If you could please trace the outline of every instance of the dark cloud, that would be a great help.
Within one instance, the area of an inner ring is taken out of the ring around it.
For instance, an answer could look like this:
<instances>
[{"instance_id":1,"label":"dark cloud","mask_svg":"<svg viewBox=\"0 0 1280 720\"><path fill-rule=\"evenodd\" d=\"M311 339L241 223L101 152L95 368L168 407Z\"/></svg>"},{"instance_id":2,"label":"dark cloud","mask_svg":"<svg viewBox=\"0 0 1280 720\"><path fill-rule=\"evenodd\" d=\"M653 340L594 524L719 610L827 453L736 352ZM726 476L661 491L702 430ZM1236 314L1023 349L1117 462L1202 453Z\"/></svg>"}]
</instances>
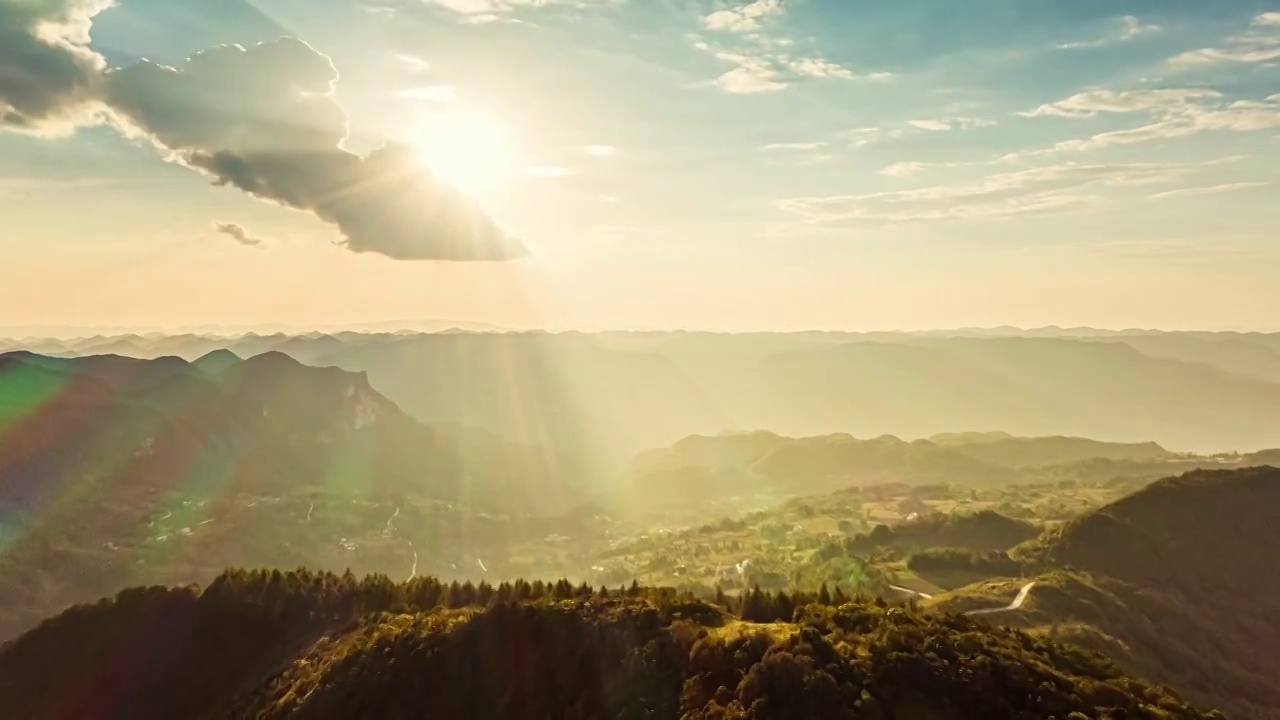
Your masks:
<instances>
[{"instance_id":1,"label":"dark cloud","mask_svg":"<svg viewBox=\"0 0 1280 720\"><path fill-rule=\"evenodd\" d=\"M61 134L89 121L100 106L97 102L106 62L87 47L89 27L93 16L109 5L110 0L0 0L0 126L41 134Z\"/></svg>"},{"instance_id":2,"label":"dark cloud","mask_svg":"<svg viewBox=\"0 0 1280 720\"><path fill-rule=\"evenodd\" d=\"M309 213L338 228L351 251L377 253L396 259L473 261L514 259L528 254L522 244L502 231L474 200L435 178L420 161L415 148L391 143L363 156L344 150L348 116L333 96L338 74L330 59L301 40L286 37L251 47L219 46L194 55L179 68L143 61L126 68L106 71L102 59L87 48L89 22L108 0L58 0L13 5L12 0L0 0L0 109L5 123L32 132L47 132L107 117L127 134L147 138L172 160L212 176L216 184L235 187L257 198Z\"/></svg>"},{"instance_id":3,"label":"dark cloud","mask_svg":"<svg viewBox=\"0 0 1280 720\"><path fill-rule=\"evenodd\" d=\"M259 247L264 244L264 240L260 238L253 236L242 226L236 223L214 221L214 228L216 232L229 237L233 239L241 245L253 247Z\"/></svg>"}]
</instances>

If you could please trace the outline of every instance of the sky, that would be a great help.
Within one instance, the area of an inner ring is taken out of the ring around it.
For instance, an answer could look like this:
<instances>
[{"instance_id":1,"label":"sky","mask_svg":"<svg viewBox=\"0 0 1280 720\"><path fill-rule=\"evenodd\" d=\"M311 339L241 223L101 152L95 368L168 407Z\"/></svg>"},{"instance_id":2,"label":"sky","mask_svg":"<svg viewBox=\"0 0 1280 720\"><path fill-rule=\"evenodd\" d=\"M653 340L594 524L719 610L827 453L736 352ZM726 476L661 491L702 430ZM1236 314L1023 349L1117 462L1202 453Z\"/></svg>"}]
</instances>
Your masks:
<instances>
[{"instance_id":1,"label":"sky","mask_svg":"<svg viewBox=\"0 0 1280 720\"><path fill-rule=\"evenodd\" d=\"M1227 329L1276 328L1280 319L1280 3L1243 0L753 0L0 0L0 326L325 325L409 319L449 319L511 327L889 330L1011 325Z\"/></svg>"}]
</instances>

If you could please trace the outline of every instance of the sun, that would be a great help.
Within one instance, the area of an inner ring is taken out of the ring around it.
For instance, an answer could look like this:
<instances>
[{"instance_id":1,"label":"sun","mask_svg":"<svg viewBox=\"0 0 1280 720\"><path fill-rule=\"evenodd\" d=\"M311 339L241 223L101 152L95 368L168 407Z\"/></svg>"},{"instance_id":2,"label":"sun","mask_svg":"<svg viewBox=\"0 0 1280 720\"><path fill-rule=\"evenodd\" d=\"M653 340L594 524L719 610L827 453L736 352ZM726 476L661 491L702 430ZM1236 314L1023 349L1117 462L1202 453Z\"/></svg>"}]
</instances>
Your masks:
<instances>
[{"instance_id":1,"label":"sun","mask_svg":"<svg viewBox=\"0 0 1280 720\"><path fill-rule=\"evenodd\" d=\"M474 110L451 109L426 115L419 124L416 141L423 164L440 180L473 197L482 198L492 194L511 173L512 164L507 135L486 113Z\"/></svg>"}]
</instances>

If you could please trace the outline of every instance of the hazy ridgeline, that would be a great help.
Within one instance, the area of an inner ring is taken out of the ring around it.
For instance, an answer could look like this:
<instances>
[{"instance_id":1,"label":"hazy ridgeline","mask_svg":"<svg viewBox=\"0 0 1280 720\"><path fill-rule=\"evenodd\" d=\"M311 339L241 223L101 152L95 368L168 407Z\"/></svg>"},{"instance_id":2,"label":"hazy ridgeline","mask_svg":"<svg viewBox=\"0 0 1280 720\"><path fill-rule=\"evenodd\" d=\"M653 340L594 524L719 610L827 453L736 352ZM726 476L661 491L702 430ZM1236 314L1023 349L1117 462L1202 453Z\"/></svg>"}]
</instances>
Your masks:
<instances>
[{"instance_id":1,"label":"hazy ridgeline","mask_svg":"<svg viewBox=\"0 0 1280 720\"><path fill-rule=\"evenodd\" d=\"M1254 450L1280 444L1280 334L1200 333L1109 333L1087 330L1047 330L1017 335L995 331L951 334L838 333L726 334L687 332L625 333L501 333L252 335L226 338L189 335L96 337L70 341L12 341L13 346L48 354L117 354L145 358L172 355L192 360L221 347L246 358L273 349L306 363L367 372L372 387L424 422L454 423L495 431L511 439L543 447L594 470L618 470L639 450L668 445L687 435L758 429L798 437L843 432L865 439L887 434L910 440L946 432L997 430L1024 436L1067 435L1126 442L1154 441L1178 451Z\"/></svg>"}]
</instances>

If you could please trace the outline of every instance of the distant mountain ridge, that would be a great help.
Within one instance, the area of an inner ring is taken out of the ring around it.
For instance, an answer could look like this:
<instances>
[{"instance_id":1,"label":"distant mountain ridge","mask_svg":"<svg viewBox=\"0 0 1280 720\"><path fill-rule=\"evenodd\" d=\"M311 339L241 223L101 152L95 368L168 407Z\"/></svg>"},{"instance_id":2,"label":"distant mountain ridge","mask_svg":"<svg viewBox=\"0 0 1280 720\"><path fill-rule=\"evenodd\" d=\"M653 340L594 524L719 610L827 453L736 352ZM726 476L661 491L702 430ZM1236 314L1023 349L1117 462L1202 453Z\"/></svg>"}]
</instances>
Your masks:
<instances>
[{"instance_id":1,"label":"distant mountain ridge","mask_svg":"<svg viewBox=\"0 0 1280 720\"><path fill-rule=\"evenodd\" d=\"M1152 443L1109 443L1081 438L1058 437L1024 438L1002 433L964 433L944 435L930 440L905 441L890 435L864 440L845 434L793 438L762 431L686 437L668 448L650 450L636 456L626 476L636 494L648 498L668 497L713 499L762 492L781 495L819 494L848 487L883 483L948 484L976 487L1063 480L1106 480L1123 474L1159 477L1175 470L1217 464L1211 459L1180 456Z\"/></svg>"},{"instance_id":2,"label":"distant mountain ridge","mask_svg":"<svg viewBox=\"0 0 1280 720\"><path fill-rule=\"evenodd\" d=\"M275 349L306 363L368 372L372 386L421 421L459 423L550 448L560 465L588 473L617 472L637 451L672 444L684 436L763 427L791 437L846 433L856 436L918 438L959 431L1000 430L1020 436L1076 436L1116 442L1156 442L1166 448L1202 452L1280 448L1280 334L1243 333L1057 332L827 333L823 332L722 334L680 331L640 333L324 333L218 336L131 336L9 343L9 347L66 355L112 353L147 356L175 355L191 360L223 347L245 358Z\"/></svg>"}]
</instances>

